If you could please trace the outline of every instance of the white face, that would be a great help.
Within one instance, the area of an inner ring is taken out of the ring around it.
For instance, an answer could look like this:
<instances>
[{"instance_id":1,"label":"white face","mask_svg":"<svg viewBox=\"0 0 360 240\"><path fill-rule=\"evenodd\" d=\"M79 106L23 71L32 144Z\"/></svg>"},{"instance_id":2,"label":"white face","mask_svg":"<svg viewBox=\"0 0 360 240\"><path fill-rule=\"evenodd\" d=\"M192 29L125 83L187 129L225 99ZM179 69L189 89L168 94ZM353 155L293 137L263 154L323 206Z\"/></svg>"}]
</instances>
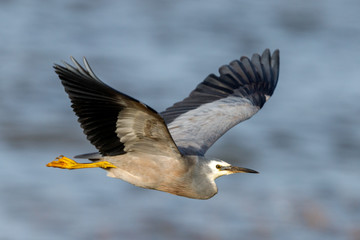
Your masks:
<instances>
[{"instance_id":1,"label":"white face","mask_svg":"<svg viewBox=\"0 0 360 240\"><path fill-rule=\"evenodd\" d=\"M232 174L232 172L231 171L223 170L220 168L226 166L230 166L232 165L224 161L220 160L211 160L208 165L212 171L213 177L215 179L221 176L226 175Z\"/></svg>"}]
</instances>

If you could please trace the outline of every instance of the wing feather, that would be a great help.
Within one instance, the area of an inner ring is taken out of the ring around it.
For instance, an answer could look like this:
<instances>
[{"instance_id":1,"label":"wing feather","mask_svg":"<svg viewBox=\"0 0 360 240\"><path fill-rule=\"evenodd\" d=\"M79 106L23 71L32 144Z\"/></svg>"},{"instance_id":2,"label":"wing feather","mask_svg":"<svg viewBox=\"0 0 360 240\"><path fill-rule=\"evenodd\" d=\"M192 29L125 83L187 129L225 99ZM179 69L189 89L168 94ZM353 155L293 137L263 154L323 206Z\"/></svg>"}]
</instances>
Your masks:
<instances>
[{"instance_id":1,"label":"wing feather","mask_svg":"<svg viewBox=\"0 0 360 240\"><path fill-rule=\"evenodd\" d=\"M231 128L237 124L253 116L264 104L273 93L278 81L279 69L279 51L275 50L272 55L267 48L262 55L254 54L251 59L243 57L219 68L220 77L211 74L191 92L189 96L182 101L176 103L161 113L175 142L182 154L193 155L204 155L208 148L220 137Z\"/></svg>"},{"instance_id":2,"label":"wing feather","mask_svg":"<svg viewBox=\"0 0 360 240\"><path fill-rule=\"evenodd\" d=\"M89 141L98 149L102 156L112 156L136 151L151 154L176 155L180 154L172 138L162 117L156 111L135 99L120 92L110 87L101 81L94 74L85 58L84 61L85 69L75 59L70 58L76 67L74 67L64 62L64 67L56 64L54 68L71 100L73 109ZM96 154L84 154L77 157L87 157L95 159L100 156Z\"/></svg>"}]
</instances>

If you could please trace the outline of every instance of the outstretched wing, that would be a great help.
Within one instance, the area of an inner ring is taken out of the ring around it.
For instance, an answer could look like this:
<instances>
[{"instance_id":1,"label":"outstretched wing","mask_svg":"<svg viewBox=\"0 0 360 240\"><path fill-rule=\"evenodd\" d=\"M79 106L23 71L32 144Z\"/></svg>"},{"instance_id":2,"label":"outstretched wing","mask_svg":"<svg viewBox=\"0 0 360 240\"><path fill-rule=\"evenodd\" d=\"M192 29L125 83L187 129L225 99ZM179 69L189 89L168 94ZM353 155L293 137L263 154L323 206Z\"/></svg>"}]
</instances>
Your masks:
<instances>
[{"instance_id":1,"label":"outstretched wing","mask_svg":"<svg viewBox=\"0 0 360 240\"><path fill-rule=\"evenodd\" d=\"M112 156L136 151L151 154L171 156L180 154L168 131L167 127L162 118L156 111L131 97L119 92L105 84L96 77L85 58L84 61L85 69L74 59L71 59L76 68L64 62L65 66L55 65L54 68L71 100L73 109L77 116L87 138L99 151L104 156Z\"/></svg>"},{"instance_id":2,"label":"outstretched wing","mask_svg":"<svg viewBox=\"0 0 360 240\"><path fill-rule=\"evenodd\" d=\"M161 113L176 144L183 155L204 155L208 148L229 129L241 122L250 118L260 109L273 93L278 81L279 69L279 50L275 50L271 56L270 52L267 48L262 55L254 54L251 59L243 57L219 68L220 77L211 74L191 92L189 96L182 101L175 104Z\"/></svg>"}]
</instances>

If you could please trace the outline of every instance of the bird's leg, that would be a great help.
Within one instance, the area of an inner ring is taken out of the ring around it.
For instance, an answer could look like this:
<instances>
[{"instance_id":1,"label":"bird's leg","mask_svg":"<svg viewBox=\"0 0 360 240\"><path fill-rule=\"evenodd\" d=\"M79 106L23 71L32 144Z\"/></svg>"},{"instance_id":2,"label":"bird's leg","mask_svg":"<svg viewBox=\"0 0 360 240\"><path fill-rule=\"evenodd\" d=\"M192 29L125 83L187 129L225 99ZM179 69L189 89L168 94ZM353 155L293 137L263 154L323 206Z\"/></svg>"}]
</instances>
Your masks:
<instances>
[{"instance_id":1,"label":"bird's leg","mask_svg":"<svg viewBox=\"0 0 360 240\"><path fill-rule=\"evenodd\" d=\"M55 160L51 162L46 165L48 167L52 167L66 169L72 169L91 168L116 168L114 165L106 161L101 161L90 163L79 163L71 159L61 155L60 156L55 159Z\"/></svg>"}]
</instances>

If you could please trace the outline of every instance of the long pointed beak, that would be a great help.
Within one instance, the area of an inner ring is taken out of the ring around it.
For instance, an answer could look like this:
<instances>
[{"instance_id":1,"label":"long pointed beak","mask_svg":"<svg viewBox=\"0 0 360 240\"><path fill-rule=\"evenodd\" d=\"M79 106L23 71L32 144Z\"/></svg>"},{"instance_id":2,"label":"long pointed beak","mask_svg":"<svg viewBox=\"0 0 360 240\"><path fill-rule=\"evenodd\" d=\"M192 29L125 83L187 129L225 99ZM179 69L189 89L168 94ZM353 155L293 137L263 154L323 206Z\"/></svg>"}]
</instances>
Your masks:
<instances>
[{"instance_id":1,"label":"long pointed beak","mask_svg":"<svg viewBox=\"0 0 360 240\"><path fill-rule=\"evenodd\" d=\"M222 170L226 170L231 172L232 173L256 173L254 174L260 173L256 171L251 169L239 167L233 166L224 166L220 169Z\"/></svg>"}]
</instances>

